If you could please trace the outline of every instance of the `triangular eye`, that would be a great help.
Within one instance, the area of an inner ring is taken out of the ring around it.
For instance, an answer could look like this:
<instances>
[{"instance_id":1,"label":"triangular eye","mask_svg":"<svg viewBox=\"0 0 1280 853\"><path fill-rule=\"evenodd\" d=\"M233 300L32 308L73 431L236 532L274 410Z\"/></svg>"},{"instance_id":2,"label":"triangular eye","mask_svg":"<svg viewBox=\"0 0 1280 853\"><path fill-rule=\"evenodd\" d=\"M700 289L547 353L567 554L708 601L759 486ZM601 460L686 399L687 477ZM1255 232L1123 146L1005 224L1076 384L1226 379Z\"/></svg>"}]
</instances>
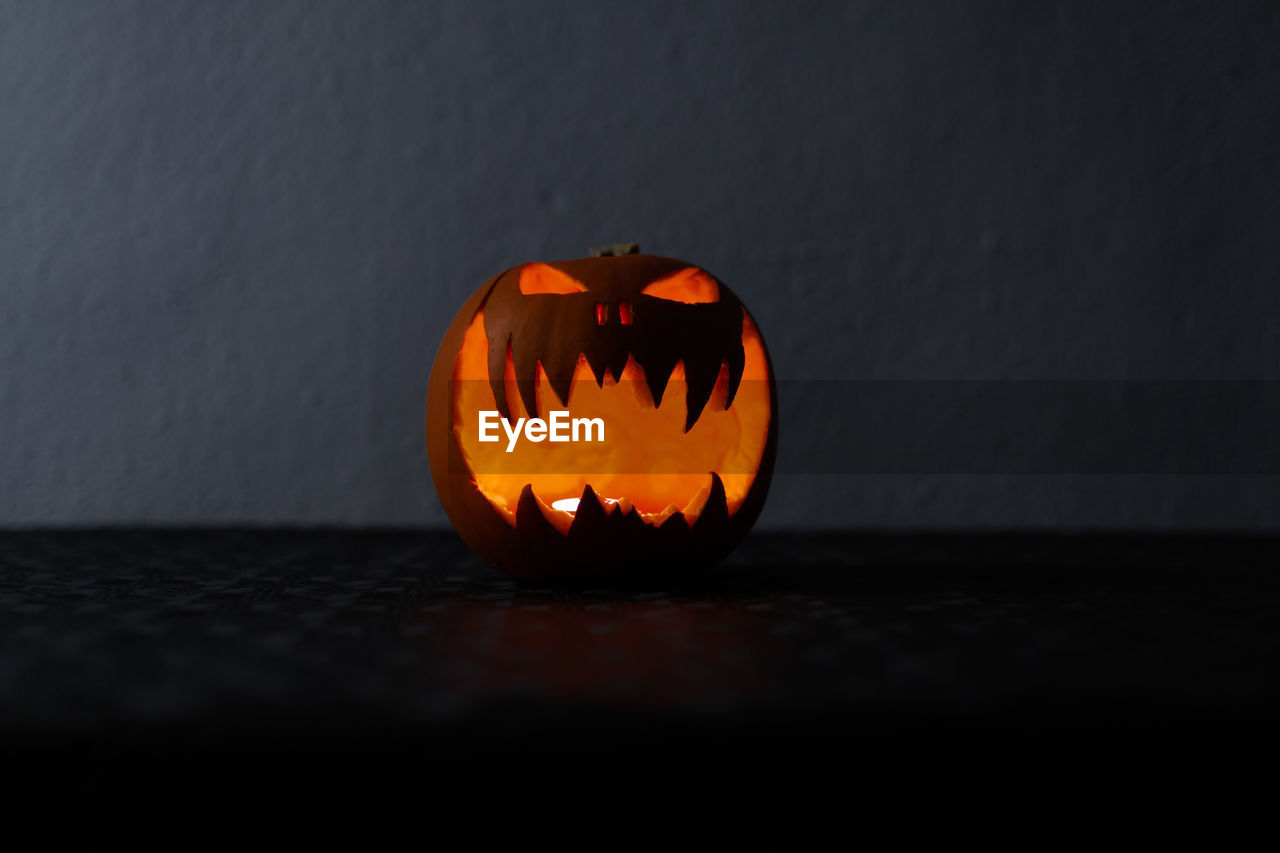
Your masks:
<instances>
[{"instance_id":1,"label":"triangular eye","mask_svg":"<svg viewBox=\"0 0 1280 853\"><path fill-rule=\"evenodd\" d=\"M713 303L718 301L719 295L717 283L710 275L698 268L690 267L650 283L642 290L643 294L666 300L690 304L703 303Z\"/></svg>"},{"instance_id":2,"label":"triangular eye","mask_svg":"<svg viewBox=\"0 0 1280 853\"><path fill-rule=\"evenodd\" d=\"M519 289L523 295L548 294L568 294L588 291L587 287L562 271L543 263L529 263L522 267L519 274Z\"/></svg>"}]
</instances>

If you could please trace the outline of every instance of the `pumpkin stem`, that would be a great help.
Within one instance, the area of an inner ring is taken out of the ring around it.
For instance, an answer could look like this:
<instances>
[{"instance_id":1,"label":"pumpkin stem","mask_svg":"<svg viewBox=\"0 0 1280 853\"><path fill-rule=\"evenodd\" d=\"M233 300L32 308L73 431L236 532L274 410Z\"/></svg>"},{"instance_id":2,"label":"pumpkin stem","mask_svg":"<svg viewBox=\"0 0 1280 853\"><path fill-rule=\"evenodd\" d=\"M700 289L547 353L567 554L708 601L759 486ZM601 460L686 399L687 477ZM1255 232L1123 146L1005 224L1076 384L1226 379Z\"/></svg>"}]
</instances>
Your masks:
<instances>
[{"instance_id":1,"label":"pumpkin stem","mask_svg":"<svg viewBox=\"0 0 1280 853\"><path fill-rule=\"evenodd\" d=\"M594 247L589 250L589 257L611 257L639 253L639 247L637 243L616 243L598 247Z\"/></svg>"}]
</instances>

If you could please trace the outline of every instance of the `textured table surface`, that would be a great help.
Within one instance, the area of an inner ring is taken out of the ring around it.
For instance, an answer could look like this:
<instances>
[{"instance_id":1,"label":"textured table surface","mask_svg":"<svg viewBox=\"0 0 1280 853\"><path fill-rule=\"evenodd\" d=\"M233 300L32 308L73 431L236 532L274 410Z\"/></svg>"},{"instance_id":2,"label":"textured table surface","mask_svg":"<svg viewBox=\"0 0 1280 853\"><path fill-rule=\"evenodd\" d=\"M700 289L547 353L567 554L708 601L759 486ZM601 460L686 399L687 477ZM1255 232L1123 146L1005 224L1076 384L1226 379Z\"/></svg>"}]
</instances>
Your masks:
<instances>
[{"instance_id":1,"label":"textured table surface","mask_svg":"<svg viewBox=\"0 0 1280 853\"><path fill-rule=\"evenodd\" d=\"M919 804L985 791L1017 792L1023 781L1092 779L1098 791L1178 779L1178 791L1208 778L1265 772L1275 754L1265 736L1280 705L1280 542L1272 538L1094 536L756 535L724 564L698 577L622 588L521 586L478 563L450 532L188 531L13 532L0 534L0 717L6 761L73 797L111 804L109 793L174 777L233 787L248 809L266 789L324 783L345 802L423 788L453 792L519 788L524 798L619 772L638 790L698 799L755 786L759 781L829 793L904 791Z\"/></svg>"}]
</instances>

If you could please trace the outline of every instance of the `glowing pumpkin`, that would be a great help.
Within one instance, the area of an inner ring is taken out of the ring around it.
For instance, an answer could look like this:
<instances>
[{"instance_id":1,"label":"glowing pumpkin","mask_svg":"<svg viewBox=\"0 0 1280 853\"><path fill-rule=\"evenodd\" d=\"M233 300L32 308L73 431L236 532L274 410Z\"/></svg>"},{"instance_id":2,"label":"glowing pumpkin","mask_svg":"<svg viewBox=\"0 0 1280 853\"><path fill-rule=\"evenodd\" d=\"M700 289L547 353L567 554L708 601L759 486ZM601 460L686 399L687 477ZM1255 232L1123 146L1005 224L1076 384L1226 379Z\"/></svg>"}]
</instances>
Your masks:
<instances>
[{"instance_id":1,"label":"glowing pumpkin","mask_svg":"<svg viewBox=\"0 0 1280 853\"><path fill-rule=\"evenodd\" d=\"M637 253L630 247L601 250L585 259L519 265L488 280L462 307L445 335L430 374L426 425L429 459L437 493L456 530L474 551L511 576L529 579L580 579L712 564L727 554L748 531L763 505L774 461L777 430L775 389L765 345L745 308L720 280L687 262ZM586 440L545 441L531 430L521 436L510 427L561 410L586 425ZM600 441L589 440L591 421L602 422Z\"/></svg>"}]
</instances>

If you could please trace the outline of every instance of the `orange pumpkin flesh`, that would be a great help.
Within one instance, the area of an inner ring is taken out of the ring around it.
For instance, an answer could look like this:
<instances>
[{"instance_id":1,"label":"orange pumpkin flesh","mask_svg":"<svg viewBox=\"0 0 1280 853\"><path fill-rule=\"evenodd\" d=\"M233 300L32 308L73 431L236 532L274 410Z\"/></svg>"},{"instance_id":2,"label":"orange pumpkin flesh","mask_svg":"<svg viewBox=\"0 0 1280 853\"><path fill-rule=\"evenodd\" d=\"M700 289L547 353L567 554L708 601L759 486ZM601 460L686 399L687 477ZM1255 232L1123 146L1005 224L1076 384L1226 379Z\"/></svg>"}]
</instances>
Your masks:
<instances>
[{"instance_id":1,"label":"orange pumpkin flesh","mask_svg":"<svg viewBox=\"0 0 1280 853\"><path fill-rule=\"evenodd\" d=\"M454 367L453 432L466 467L474 473L476 487L512 525L521 491L529 484L549 522L566 532L573 518L566 501L578 500L587 484L604 503L633 507L648 524L657 525L679 510L690 524L695 522L712 487L709 471L717 472L724 486L728 512L737 512L754 480L767 439L770 408L763 349L753 326L743 323L747 365L732 407L726 410L728 371L722 370L703 413L688 433L682 432L686 416L684 366L678 362L671 374L661 405L655 407L641 367L630 358L617 380L609 372L598 386L584 357L576 367L568 401L558 401L544 370L538 370L538 415L545 419L552 408L567 407L575 417L601 418L606 425L606 442L563 444L518 442L510 453L505 442L479 442L477 412L496 405L487 378L487 343L481 310L469 325ZM514 417L529 417L518 393L511 359L504 372L507 400ZM637 474L637 453L651 471Z\"/></svg>"},{"instance_id":2,"label":"orange pumpkin flesh","mask_svg":"<svg viewBox=\"0 0 1280 853\"><path fill-rule=\"evenodd\" d=\"M764 343L745 309L711 275L682 262L641 255L519 266L491 280L464 305L447 333L432 371L428 410L428 449L438 494L455 527L473 549L512 576L544 579L602 577L645 567L709 563L722 557L746 533L762 505L772 466L776 436L774 388ZM604 441L560 443L517 441L511 451L501 429L497 443L479 441L478 412L497 409L513 422L531 415L546 418L554 408L605 422ZM704 322L708 328L730 328L737 338L727 344L725 333L697 336ZM687 376L686 361L700 370Z\"/></svg>"}]
</instances>

